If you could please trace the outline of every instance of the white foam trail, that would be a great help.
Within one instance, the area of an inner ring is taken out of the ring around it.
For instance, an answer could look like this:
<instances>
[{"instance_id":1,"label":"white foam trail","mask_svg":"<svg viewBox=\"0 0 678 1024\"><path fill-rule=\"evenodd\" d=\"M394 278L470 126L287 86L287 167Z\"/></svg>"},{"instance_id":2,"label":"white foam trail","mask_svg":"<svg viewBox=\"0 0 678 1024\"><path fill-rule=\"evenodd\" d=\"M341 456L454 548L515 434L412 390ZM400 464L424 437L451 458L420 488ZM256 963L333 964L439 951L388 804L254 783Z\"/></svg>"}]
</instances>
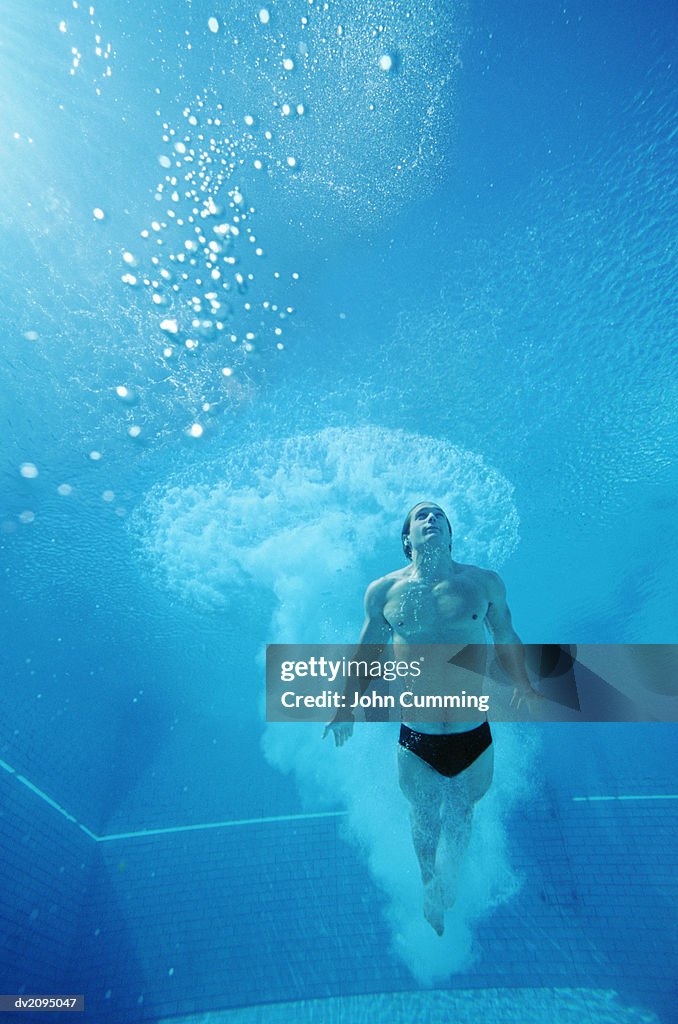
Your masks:
<instances>
[{"instance_id":1,"label":"white foam trail","mask_svg":"<svg viewBox=\"0 0 678 1024\"><path fill-rule=\"evenodd\" d=\"M274 594L277 601L271 622L252 623L251 631L260 630L260 642L350 642L357 638L362 618L362 595L369 580L404 563L398 534L407 508L424 497L439 502L452 520L455 558L497 568L516 545L518 523L509 482L476 455L436 439L396 431L364 428L326 430L313 437L297 437L240 453L212 466L213 482L176 484L153 493L135 523L157 574L184 599L214 608L236 601L240 586ZM395 948L421 983L431 984L468 964L472 956L473 922L513 892L517 883L505 850L504 814L520 789L520 779L529 776L530 751L505 725L497 752L497 783L480 808L457 907L448 916L446 935L440 940L423 918L421 883L409 832L408 808L397 782L396 727L387 724L358 727L349 746L336 750L330 737L323 743L321 726L282 724L267 726L262 744L266 758L280 770L294 774L305 801L347 806L349 833L365 852L370 871L385 894Z\"/></svg>"},{"instance_id":2,"label":"white foam trail","mask_svg":"<svg viewBox=\"0 0 678 1024\"><path fill-rule=\"evenodd\" d=\"M367 427L352 429L329 428L315 435L270 442L265 440L217 459L203 473L203 480L176 481L153 490L134 522L146 554L165 584L185 599L214 609L230 602L238 585L259 586L275 591L281 602L279 626L286 642L302 642L305 635L318 642L332 638L318 635L317 593L329 592L333 636L339 635L337 605L347 609L353 637L360 613L356 611L356 594L340 575L351 573L362 596L367 562L384 572L401 563L399 532L405 512L416 500L434 499L446 508L454 529L454 553L458 559L497 568L518 544L518 522L510 483L479 456L440 440L400 431ZM299 618L285 606L297 589L305 617ZM262 638L271 641L267 622L262 630Z\"/></svg>"}]
</instances>

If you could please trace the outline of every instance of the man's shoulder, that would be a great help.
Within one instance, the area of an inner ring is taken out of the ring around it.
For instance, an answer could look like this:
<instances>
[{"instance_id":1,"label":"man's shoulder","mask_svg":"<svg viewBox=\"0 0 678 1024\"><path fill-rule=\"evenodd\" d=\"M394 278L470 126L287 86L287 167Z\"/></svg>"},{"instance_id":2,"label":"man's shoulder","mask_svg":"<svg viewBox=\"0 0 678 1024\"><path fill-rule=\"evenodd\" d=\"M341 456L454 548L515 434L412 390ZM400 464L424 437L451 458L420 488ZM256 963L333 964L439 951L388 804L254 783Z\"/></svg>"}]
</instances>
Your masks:
<instances>
[{"instance_id":1,"label":"man's shoulder","mask_svg":"<svg viewBox=\"0 0 678 1024\"><path fill-rule=\"evenodd\" d=\"M470 564L461 564L459 567L477 582L487 588L491 590L504 586L500 576L496 571Z\"/></svg>"},{"instance_id":2,"label":"man's shoulder","mask_svg":"<svg viewBox=\"0 0 678 1024\"><path fill-rule=\"evenodd\" d=\"M368 587L366 593L366 599L376 600L381 599L385 601L391 588L398 582L404 579L407 573L408 567L404 567L401 569L395 570L371 582Z\"/></svg>"}]
</instances>

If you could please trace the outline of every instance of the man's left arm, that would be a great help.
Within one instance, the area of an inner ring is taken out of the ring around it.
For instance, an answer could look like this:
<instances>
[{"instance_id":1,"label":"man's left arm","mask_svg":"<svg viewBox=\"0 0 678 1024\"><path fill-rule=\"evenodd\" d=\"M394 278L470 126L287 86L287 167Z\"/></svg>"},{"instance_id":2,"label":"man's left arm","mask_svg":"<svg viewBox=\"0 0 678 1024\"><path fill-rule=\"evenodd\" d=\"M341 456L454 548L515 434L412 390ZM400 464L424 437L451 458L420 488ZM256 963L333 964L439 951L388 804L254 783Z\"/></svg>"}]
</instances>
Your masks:
<instances>
[{"instance_id":1,"label":"man's left arm","mask_svg":"<svg viewBox=\"0 0 678 1024\"><path fill-rule=\"evenodd\" d=\"M489 602L486 617L486 623L494 640L496 654L501 666L516 686L512 702L519 706L524 699L539 698L540 694L532 688L525 666L525 652L521 640L513 627L510 610L507 601L505 585L497 573L488 572L488 594Z\"/></svg>"}]
</instances>

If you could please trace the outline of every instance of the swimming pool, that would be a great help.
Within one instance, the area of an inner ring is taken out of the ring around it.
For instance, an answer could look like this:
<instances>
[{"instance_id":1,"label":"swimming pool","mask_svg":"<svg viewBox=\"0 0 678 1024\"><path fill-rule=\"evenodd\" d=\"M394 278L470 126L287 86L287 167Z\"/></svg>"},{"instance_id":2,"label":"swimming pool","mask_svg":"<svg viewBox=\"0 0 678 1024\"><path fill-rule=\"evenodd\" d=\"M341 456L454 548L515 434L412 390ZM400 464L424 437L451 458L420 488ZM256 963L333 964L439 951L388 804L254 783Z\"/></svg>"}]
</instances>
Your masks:
<instances>
[{"instance_id":1,"label":"swimming pool","mask_svg":"<svg viewBox=\"0 0 678 1024\"><path fill-rule=\"evenodd\" d=\"M393 3L199 3L129 4L8 4L2 52L2 294L5 353L2 543L4 578L0 758L3 924L0 990L6 993L85 993L88 1018L99 1021L419 1020L672 1022L675 1018L676 733L674 724L496 725L496 782L479 807L459 903L441 940L422 919L417 869L396 774L393 726L363 727L347 750L328 749L315 726L264 724L262 649L267 642L353 643L360 628L365 584L402 563L398 537L405 509L424 495L443 503L452 518L456 557L502 571L518 631L525 642L673 643L674 521L676 258L676 92L670 43L677 19L671 4L567 5Z\"/></svg>"}]
</instances>

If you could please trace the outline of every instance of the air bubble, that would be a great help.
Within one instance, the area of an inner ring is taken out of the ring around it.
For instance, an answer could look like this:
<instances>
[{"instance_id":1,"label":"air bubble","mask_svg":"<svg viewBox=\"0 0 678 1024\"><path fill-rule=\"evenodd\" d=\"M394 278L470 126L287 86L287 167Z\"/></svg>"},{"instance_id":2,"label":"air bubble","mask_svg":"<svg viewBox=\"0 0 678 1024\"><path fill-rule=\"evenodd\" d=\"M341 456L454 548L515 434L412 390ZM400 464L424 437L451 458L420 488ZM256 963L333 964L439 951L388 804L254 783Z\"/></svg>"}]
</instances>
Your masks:
<instances>
[{"instance_id":1,"label":"air bubble","mask_svg":"<svg viewBox=\"0 0 678 1024\"><path fill-rule=\"evenodd\" d=\"M97 207L93 209L93 216L95 220L99 221L103 221L105 218L105 212L100 208Z\"/></svg>"}]
</instances>

